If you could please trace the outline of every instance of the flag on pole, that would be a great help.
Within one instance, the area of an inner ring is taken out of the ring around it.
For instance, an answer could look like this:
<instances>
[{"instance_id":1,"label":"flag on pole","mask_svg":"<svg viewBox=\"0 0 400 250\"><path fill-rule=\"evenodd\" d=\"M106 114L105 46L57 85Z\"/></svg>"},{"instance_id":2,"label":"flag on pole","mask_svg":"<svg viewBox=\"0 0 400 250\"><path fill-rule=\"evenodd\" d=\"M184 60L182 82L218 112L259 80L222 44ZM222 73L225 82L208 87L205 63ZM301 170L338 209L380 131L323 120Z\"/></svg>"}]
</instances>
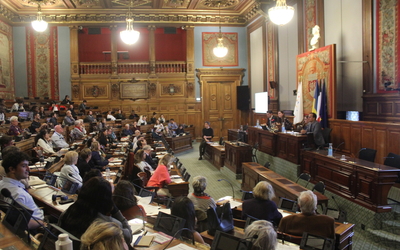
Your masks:
<instances>
[{"instance_id":1,"label":"flag on pole","mask_svg":"<svg viewBox=\"0 0 400 250\"><path fill-rule=\"evenodd\" d=\"M321 128L327 128L328 126L328 118L327 101L326 88L325 79L321 87L321 98L320 112L320 120Z\"/></svg>"},{"instance_id":2,"label":"flag on pole","mask_svg":"<svg viewBox=\"0 0 400 250\"><path fill-rule=\"evenodd\" d=\"M319 123L321 120L321 115L320 117L321 111L321 105L322 95L321 97L322 93L321 95L322 91L322 80L320 80L321 86L321 88L318 95L317 107L317 111L316 113L317 117L316 119Z\"/></svg>"},{"instance_id":3,"label":"flag on pole","mask_svg":"<svg viewBox=\"0 0 400 250\"><path fill-rule=\"evenodd\" d=\"M317 114L317 118L318 116L318 99L320 92L319 88L318 79L316 82L314 95L312 107L312 112L316 114Z\"/></svg>"},{"instance_id":4,"label":"flag on pole","mask_svg":"<svg viewBox=\"0 0 400 250\"><path fill-rule=\"evenodd\" d=\"M302 122L304 118L303 109L303 101L302 86L302 82L299 82L297 90L297 94L296 101L294 109L294 124Z\"/></svg>"}]
</instances>

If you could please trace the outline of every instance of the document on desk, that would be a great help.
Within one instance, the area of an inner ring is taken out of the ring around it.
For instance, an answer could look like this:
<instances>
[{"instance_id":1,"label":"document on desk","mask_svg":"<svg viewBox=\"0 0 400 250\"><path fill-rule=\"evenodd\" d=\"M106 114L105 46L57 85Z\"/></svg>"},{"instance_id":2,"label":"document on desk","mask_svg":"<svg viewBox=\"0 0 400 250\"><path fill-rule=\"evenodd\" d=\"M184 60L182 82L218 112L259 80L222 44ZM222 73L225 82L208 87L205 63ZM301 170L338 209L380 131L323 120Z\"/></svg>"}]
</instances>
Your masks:
<instances>
[{"instance_id":1,"label":"document on desk","mask_svg":"<svg viewBox=\"0 0 400 250\"><path fill-rule=\"evenodd\" d=\"M288 243L286 242L283 244L279 242L277 245L277 246L276 250L298 250L300 249L299 245L294 244L292 243Z\"/></svg>"},{"instance_id":2,"label":"document on desk","mask_svg":"<svg viewBox=\"0 0 400 250\"><path fill-rule=\"evenodd\" d=\"M198 248L194 248L189 246L182 243L181 243L177 245L166 249L173 250L189 250L196 249Z\"/></svg>"},{"instance_id":3,"label":"document on desk","mask_svg":"<svg viewBox=\"0 0 400 250\"><path fill-rule=\"evenodd\" d=\"M181 183L186 182L180 178L181 179L172 179L170 180L174 183Z\"/></svg>"}]
</instances>

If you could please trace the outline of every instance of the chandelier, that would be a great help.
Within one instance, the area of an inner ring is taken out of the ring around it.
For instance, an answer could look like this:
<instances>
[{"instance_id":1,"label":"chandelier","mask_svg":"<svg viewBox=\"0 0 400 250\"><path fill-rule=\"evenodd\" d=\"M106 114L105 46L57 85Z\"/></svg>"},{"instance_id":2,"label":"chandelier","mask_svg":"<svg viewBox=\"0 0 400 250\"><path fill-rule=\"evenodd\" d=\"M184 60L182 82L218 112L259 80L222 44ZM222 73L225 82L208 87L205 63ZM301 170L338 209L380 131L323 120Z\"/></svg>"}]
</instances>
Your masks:
<instances>
[{"instance_id":1,"label":"chandelier","mask_svg":"<svg viewBox=\"0 0 400 250\"><path fill-rule=\"evenodd\" d=\"M132 1L131 0L129 8L129 12L127 13L126 22L127 23L126 30L120 32L120 36L123 42L129 45L131 45L137 42L139 38L141 32L134 30L133 25L133 21L134 19L131 10Z\"/></svg>"},{"instance_id":2,"label":"chandelier","mask_svg":"<svg viewBox=\"0 0 400 250\"><path fill-rule=\"evenodd\" d=\"M38 1L38 9L37 18L36 20L32 22L32 26L34 30L38 32L42 32L46 30L48 26L48 24L47 22L43 20L40 4Z\"/></svg>"},{"instance_id":3,"label":"chandelier","mask_svg":"<svg viewBox=\"0 0 400 250\"><path fill-rule=\"evenodd\" d=\"M218 40L217 45L218 46L214 47L213 52L215 56L221 58L226 56L228 52L228 48L224 46L223 41L223 39L221 29L221 21L220 23L221 18L220 9L220 3L221 5L220 1L218 4L219 12L219 32L217 40Z\"/></svg>"},{"instance_id":4,"label":"chandelier","mask_svg":"<svg viewBox=\"0 0 400 250\"><path fill-rule=\"evenodd\" d=\"M278 25L284 25L288 23L293 18L294 14L294 8L286 5L286 0L277 0L276 6L269 9L268 12L270 20L274 23Z\"/></svg>"}]
</instances>

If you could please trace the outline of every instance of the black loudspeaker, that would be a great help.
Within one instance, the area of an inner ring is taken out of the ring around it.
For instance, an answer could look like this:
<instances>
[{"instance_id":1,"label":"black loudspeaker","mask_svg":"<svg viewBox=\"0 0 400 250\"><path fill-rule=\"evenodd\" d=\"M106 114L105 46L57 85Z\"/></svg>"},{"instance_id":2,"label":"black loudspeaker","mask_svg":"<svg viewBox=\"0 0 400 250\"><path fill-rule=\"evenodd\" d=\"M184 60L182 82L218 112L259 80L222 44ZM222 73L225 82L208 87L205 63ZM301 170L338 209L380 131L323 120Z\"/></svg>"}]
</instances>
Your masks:
<instances>
[{"instance_id":1,"label":"black loudspeaker","mask_svg":"<svg viewBox=\"0 0 400 250\"><path fill-rule=\"evenodd\" d=\"M248 86L237 86L237 109L240 110L246 111L249 110L250 92Z\"/></svg>"}]
</instances>

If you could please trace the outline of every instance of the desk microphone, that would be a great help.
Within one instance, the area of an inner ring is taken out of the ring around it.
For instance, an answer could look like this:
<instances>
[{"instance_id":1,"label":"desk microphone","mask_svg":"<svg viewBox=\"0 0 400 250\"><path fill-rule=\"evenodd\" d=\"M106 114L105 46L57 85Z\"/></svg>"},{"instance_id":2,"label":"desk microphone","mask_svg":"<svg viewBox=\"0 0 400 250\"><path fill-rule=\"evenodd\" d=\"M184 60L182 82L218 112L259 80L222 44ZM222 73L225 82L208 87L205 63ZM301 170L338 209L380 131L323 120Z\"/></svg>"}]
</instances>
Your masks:
<instances>
[{"instance_id":1,"label":"desk microphone","mask_svg":"<svg viewBox=\"0 0 400 250\"><path fill-rule=\"evenodd\" d=\"M364 150L366 150L366 148L361 148L357 153L356 155L352 154L353 156L353 163L355 163L355 160L357 154L359 158L359 153Z\"/></svg>"},{"instance_id":2,"label":"desk microphone","mask_svg":"<svg viewBox=\"0 0 400 250\"><path fill-rule=\"evenodd\" d=\"M218 179L218 181L225 181L229 183L231 187L232 191L232 197L234 200L235 196L233 184L229 181L225 179Z\"/></svg>"},{"instance_id":3,"label":"desk microphone","mask_svg":"<svg viewBox=\"0 0 400 250\"><path fill-rule=\"evenodd\" d=\"M345 143L346 142L343 142L339 144L335 149L333 153L335 153L339 147Z\"/></svg>"},{"instance_id":4,"label":"desk microphone","mask_svg":"<svg viewBox=\"0 0 400 250\"><path fill-rule=\"evenodd\" d=\"M20 205L19 206L23 209L25 213L30 214L24 206L19 203L12 197L11 193L7 188L3 188L1 191L1 193L4 197L9 198L15 203ZM50 234L55 238L59 238L58 237L54 235L51 231L35 218L32 216L31 218L38 224L46 231ZM28 231L28 236L29 234L29 229ZM25 220L27 221L25 217L24 215ZM16 206L11 205L14 207ZM28 222L27 225L28 227ZM19 210L18 208L17 210Z\"/></svg>"},{"instance_id":5,"label":"desk microphone","mask_svg":"<svg viewBox=\"0 0 400 250\"><path fill-rule=\"evenodd\" d=\"M187 228L182 228L176 232L173 237L169 242L162 250L164 250L168 248L168 247L175 238L176 240L177 235L183 231L188 231L192 233L192 244L195 245L194 234L195 233L191 230Z\"/></svg>"}]
</instances>

